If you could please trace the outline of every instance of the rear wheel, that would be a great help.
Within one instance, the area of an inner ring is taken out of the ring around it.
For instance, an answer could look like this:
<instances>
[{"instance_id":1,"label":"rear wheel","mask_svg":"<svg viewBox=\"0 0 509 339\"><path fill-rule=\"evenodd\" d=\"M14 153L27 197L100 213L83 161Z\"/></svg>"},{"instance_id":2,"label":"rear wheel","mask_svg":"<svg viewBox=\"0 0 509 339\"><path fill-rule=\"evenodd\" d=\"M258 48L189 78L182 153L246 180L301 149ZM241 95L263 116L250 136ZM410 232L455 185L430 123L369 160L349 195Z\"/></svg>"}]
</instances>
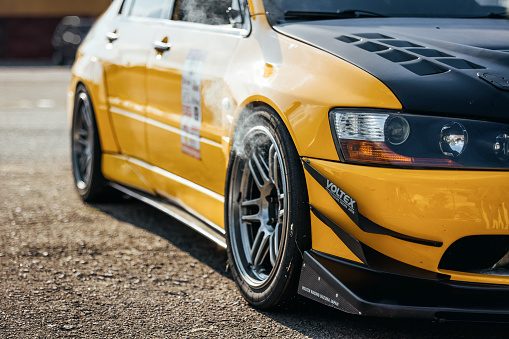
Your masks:
<instances>
[{"instance_id":1,"label":"rear wheel","mask_svg":"<svg viewBox=\"0 0 509 339\"><path fill-rule=\"evenodd\" d=\"M101 171L101 150L97 127L93 107L88 93L86 89L82 84L77 87L74 105L71 134L71 146L73 174L76 188L82 199L87 202L97 201L104 187L104 181Z\"/></svg>"},{"instance_id":2,"label":"rear wheel","mask_svg":"<svg viewBox=\"0 0 509 339\"><path fill-rule=\"evenodd\" d=\"M251 113L237 130L228 170L225 207L226 232L229 258L234 278L243 296L253 305L262 308L268 308L279 305L289 299L295 294L301 266L301 251L309 247L309 209L304 175L298 154L288 132L278 116L270 110L262 108Z\"/></svg>"}]
</instances>

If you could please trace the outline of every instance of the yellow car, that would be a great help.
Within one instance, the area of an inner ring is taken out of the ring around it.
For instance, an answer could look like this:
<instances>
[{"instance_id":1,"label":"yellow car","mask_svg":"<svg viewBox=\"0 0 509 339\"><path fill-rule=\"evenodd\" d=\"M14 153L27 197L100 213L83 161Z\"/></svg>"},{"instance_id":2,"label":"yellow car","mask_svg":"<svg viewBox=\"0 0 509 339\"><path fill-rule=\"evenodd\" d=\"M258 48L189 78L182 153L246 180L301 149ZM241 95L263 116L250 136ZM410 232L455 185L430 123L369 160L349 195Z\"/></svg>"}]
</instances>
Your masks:
<instances>
[{"instance_id":1,"label":"yellow car","mask_svg":"<svg viewBox=\"0 0 509 339\"><path fill-rule=\"evenodd\" d=\"M115 0L93 28L79 49L68 96L72 135L72 163L76 187L84 202L99 200L111 189L130 195L161 209L227 249L229 266L242 295L255 307L266 309L278 306L299 294L352 314L445 319L508 319L509 310L509 36L505 0L316 0Z\"/></svg>"}]
</instances>

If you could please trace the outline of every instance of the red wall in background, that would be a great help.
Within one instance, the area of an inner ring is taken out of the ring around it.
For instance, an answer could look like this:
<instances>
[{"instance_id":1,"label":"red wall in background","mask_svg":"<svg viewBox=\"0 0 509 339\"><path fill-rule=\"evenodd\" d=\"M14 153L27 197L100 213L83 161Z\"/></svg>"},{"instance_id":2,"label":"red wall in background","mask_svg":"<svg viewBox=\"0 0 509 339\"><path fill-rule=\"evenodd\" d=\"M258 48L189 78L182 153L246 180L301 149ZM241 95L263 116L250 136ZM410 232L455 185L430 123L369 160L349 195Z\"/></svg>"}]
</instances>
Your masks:
<instances>
[{"instance_id":1,"label":"red wall in background","mask_svg":"<svg viewBox=\"0 0 509 339\"><path fill-rule=\"evenodd\" d=\"M0 59L50 59L52 54L52 46L51 42L54 31L61 18L0 18Z\"/></svg>"}]
</instances>

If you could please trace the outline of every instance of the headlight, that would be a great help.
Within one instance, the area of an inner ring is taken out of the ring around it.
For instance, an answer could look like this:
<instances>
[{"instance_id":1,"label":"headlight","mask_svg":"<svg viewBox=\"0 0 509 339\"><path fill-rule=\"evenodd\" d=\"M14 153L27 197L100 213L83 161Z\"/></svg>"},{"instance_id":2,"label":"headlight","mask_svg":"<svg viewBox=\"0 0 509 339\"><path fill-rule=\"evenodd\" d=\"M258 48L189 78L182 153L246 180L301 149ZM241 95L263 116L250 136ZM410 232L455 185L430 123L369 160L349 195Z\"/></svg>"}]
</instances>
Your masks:
<instances>
[{"instance_id":1,"label":"headlight","mask_svg":"<svg viewBox=\"0 0 509 339\"><path fill-rule=\"evenodd\" d=\"M396 111L388 111L364 109L333 109L330 113L331 128L338 152L342 161L350 163L363 163L383 165L421 167L509 169L509 125L505 124L462 119L457 119L406 114Z\"/></svg>"}]
</instances>

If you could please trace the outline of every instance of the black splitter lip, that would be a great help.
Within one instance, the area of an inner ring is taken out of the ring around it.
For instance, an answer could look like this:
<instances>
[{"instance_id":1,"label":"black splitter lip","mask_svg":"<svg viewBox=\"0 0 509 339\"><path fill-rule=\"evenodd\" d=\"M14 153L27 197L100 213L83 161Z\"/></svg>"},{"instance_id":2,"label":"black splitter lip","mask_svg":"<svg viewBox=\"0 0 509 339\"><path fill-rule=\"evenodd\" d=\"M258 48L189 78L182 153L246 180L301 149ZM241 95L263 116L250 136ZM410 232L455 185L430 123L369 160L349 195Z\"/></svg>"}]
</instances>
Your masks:
<instances>
[{"instance_id":1,"label":"black splitter lip","mask_svg":"<svg viewBox=\"0 0 509 339\"><path fill-rule=\"evenodd\" d=\"M313 300L351 314L381 317L416 318L424 318L443 321L509 322L509 304L505 301L509 299L509 286L457 282L437 279L425 279L381 273L362 265L311 250L304 252L303 263L299 285L298 293Z\"/></svg>"}]
</instances>

